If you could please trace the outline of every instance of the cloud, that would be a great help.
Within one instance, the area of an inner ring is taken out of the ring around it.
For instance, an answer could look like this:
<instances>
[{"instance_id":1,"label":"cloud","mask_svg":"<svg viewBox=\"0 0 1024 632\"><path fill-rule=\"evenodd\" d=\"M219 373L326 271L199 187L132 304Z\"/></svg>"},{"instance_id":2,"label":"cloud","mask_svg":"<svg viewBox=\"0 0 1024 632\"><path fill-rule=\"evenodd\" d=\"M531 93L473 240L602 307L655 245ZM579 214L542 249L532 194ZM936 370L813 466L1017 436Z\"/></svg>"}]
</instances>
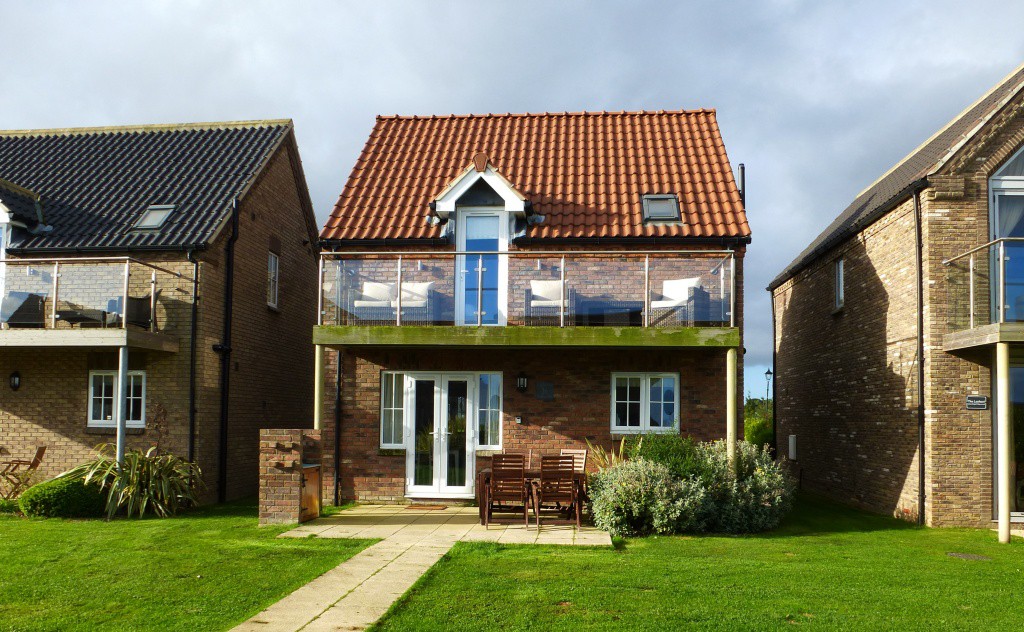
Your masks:
<instances>
[{"instance_id":1,"label":"cloud","mask_svg":"<svg viewBox=\"0 0 1024 632\"><path fill-rule=\"evenodd\" d=\"M748 165L748 212L754 236L745 266L747 382L754 391L771 359L770 307L765 285L866 186L1024 59L1018 26L1024 22L1024 5L1001 2L824 3L795 0L729 3L587 2L181 2L160 3L68 2L6 3L4 45L6 89L0 103L2 127L20 128L283 117L294 117L307 179L320 220L325 219L378 114L716 107L731 159Z\"/></svg>"}]
</instances>

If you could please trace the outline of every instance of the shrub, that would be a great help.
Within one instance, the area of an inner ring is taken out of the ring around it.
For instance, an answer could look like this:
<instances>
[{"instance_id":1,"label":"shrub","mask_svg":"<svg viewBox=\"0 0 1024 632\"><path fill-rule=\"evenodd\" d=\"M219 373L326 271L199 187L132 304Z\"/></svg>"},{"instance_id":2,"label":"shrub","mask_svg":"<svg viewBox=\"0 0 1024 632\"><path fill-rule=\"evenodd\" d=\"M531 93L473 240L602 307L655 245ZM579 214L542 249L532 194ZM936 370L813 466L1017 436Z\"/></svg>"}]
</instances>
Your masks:
<instances>
[{"instance_id":1,"label":"shrub","mask_svg":"<svg viewBox=\"0 0 1024 632\"><path fill-rule=\"evenodd\" d=\"M0 514L14 514L19 512L18 500L14 499L0 499Z\"/></svg>"},{"instance_id":2,"label":"shrub","mask_svg":"<svg viewBox=\"0 0 1024 632\"><path fill-rule=\"evenodd\" d=\"M653 533L672 533L677 531L685 509L684 482L674 478L666 465L642 459L632 459L595 474L591 479L590 492L594 521L598 527L620 536L635 536Z\"/></svg>"},{"instance_id":3,"label":"shrub","mask_svg":"<svg viewBox=\"0 0 1024 632\"><path fill-rule=\"evenodd\" d=\"M756 446L770 445L774 444L774 435L770 418L760 414L752 414L746 416L744 420L744 437L746 441Z\"/></svg>"},{"instance_id":4,"label":"shrub","mask_svg":"<svg viewBox=\"0 0 1024 632\"><path fill-rule=\"evenodd\" d=\"M735 471L729 465L726 442L696 443L687 438L671 435L650 435L630 441L628 449L629 459L592 476L590 480L591 509L596 525L618 536L707 531L733 533L755 532L775 528L791 508L793 497L793 485L781 467L773 461L768 449L744 442L737 443Z\"/></svg>"},{"instance_id":5,"label":"shrub","mask_svg":"<svg viewBox=\"0 0 1024 632\"><path fill-rule=\"evenodd\" d=\"M612 450L607 450L600 445L596 446L591 443L589 439L586 440L590 456L590 460L594 463L598 470L603 470L617 465L626 460L626 439L625 437L620 441L618 452L613 448Z\"/></svg>"},{"instance_id":6,"label":"shrub","mask_svg":"<svg viewBox=\"0 0 1024 632\"><path fill-rule=\"evenodd\" d=\"M690 437L677 434L632 435L627 442L626 453L629 459L644 459L665 465L676 478L683 479L701 476L704 467L704 463L698 450L698 444Z\"/></svg>"},{"instance_id":7,"label":"shrub","mask_svg":"<svg viewBox=\"0 0 1024 632\"><path fill-rule=\"evenodd\" d=\"M197 494L202 489L201 471L198 466L172 454L160 454L154 446L144 452L137 450L126 450L123 470L119 470L115 456L115 446L108 444L99 448L99 457L60 476L83 479L87 482L97 482L107 492L106 509L108 519L122 509L129 515L143 516L149 511L162 518L173 515L182 508L197 503Z\"/></svg>"},{"instance_id":8,"label":"shrub","mask_svg":"<svg viewBox=\"0 0 1024 632\"><path fill-rule=\"evenodd\" d=\"M100 487L93 483L87 483L80 478L71 478L67 477L54 479L37 484L24 492L19 498L19 508L26 516L43 517L84 518L99 517L103 515L105 503L104 495Z\"/></svg>"}]
</instances>

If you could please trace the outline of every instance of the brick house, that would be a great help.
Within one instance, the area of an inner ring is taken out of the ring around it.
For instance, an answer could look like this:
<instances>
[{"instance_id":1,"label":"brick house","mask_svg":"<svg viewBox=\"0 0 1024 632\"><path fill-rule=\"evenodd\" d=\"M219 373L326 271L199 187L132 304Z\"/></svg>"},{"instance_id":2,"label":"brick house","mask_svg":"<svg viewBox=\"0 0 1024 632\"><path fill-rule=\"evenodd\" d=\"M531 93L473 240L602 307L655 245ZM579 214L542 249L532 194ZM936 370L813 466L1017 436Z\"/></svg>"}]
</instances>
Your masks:
<instances>
[{"instance_id":1,"label":"brick house","mask_svg":"<svg viewBox=\"0 0 1024 632\"><path fill-rule=\"evenodd\" d=\"M593 444L609 447L627 433L682 432L706 440L738 432L743 262L750 231L713 111L692 111L400 117L379 118L321 234L321 320L314 333L320 375L317 420L323 432L325 498L401 502L411 499L472 499L475 475L491 454L504 450L523 453L536 468L541 455Z\"/></svg>"},{"instance_id":2,"label":"brick house","mask_svg":"<svg viewBox=\"0 0 1024 632\"><path fill-rule=\"evenodd\" d=\"M1008 538L1011 521L1024 522L1024 336L1024 271L1015 255L1024 231L1024 66L1020 67L866 189L771 285L775 326L777 439L780 456L794 449L803 485L865 508L935 525L990 526L997 516L1002 538Z\"/></svg>"},{"instance_id":3,"label":"brick house","mask_svg":"<svg viewBox=\"0 0 1024 632\"><path fill-rule=\"evenodd\" d=\"M0 287L2 294L0 342L0 460L30 456L39 445L48 447L40 473L49 477L84 461L98 444L118 441L141 449L154 444L201 464L210 498L228 499L256 492L259 427L301 424L312 416L312 352L308 333L315 322L317 253L316 226L290 120L274 121L0 132Z\"/></svg>"}]
</instances>

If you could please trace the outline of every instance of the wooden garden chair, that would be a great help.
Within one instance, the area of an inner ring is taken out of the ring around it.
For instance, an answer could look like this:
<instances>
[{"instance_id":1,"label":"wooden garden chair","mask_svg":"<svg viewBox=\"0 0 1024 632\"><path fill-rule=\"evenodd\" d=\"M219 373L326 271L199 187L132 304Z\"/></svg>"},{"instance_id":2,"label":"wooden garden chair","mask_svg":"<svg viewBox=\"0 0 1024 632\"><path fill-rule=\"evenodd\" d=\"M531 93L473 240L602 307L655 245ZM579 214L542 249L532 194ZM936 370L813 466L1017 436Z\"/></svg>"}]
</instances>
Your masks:
<instances>
[{"instance_id":1,"label":"wooden garden chair","mask_svg":"<svg viewBox=\"0 0 1024 632\"><path fill-rule=\"evenodd\" d=\"M525 457L521 454L497 454L492 457L492 463L490 481L486 489L486 509L484 513L484 526L489 525L496 505L502 510L518 509L521 504L523 514L524 526L528 526L528 506L530 498L525 475ZM506 502L512 506L505 506Z\"/></svg>"},{"instance_id":2,"label":"wooden garden chair","mask_svg":"<svg viewBox=\"0 0 1024 632\"><path fill-rule=\"evenodd\" d=\"M0 464L0 480L4 480L7 490L1 495L8 500L18 497L23 490L29 485L31 478L38 468L46 451L46 446L38 446L33 460L11 460Z\"/></svg>"},{"instance_id":3,"label":"wooden garden chair","mask_svg":"<svg viewBox=\"0 0 1024 632\"><path fill-rule=\"evenodd\" d=\"M581 510L575 481L576 477L574 466L575 460L572 455L541 456L541 473L540 480L533 486L534 508L538 531L541 526L541 510L545 504L554 504L556 510L564 503L571 512L575 513L575 523L578 529L581 525Z\"/></svg>"}]
</instances>

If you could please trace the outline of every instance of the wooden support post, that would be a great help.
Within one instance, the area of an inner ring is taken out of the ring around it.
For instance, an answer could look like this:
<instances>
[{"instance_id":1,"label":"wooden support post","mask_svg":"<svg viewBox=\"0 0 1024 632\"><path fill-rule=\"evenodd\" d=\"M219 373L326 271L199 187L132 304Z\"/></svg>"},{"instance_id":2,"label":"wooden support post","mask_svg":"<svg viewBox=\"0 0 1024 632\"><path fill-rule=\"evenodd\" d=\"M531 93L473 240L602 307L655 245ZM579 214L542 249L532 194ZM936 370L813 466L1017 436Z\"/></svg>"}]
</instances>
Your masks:
<instances>
[{"instance_id":1,"label":"wooden support post","mask_svg":"<svg viewBox=\"0 0 1024 632\"><path fill-rule=\"evenodd\" d=\"M997 465L998 534L1000 543L1009 543L1011 535L1011 507L1013 496L1011 469L1011 463L1013 459L1012 428L1012 410L1010 402L1010 370L1009 343L1001 342L996 344L996 379L997 453L996 457Z\"/></svg>"},{"instance_id":2,"label":"wooden support post","mask_svg":"<svg viewBox=\"0 0 1024 632\"><path fill-rule=\"evenodd\" d=\"M727 453L730 467L735 467L735 456L737 440L737 348L728 348L726 355L726 389Z\"/></svg>"},{"instance_id":3,"label":"wooden support post","mask_svg":"<svg viewBox=\"0 0 1024 632\"><path fill-rule=\"evenodd\" d=\"M324 382L324 360L323 345L315 345L315 368L314 373L315 377L314 390L314 413L313 428L317 430L321 430L322 416L323 382Z\"/></svg>"}]
</instances>

